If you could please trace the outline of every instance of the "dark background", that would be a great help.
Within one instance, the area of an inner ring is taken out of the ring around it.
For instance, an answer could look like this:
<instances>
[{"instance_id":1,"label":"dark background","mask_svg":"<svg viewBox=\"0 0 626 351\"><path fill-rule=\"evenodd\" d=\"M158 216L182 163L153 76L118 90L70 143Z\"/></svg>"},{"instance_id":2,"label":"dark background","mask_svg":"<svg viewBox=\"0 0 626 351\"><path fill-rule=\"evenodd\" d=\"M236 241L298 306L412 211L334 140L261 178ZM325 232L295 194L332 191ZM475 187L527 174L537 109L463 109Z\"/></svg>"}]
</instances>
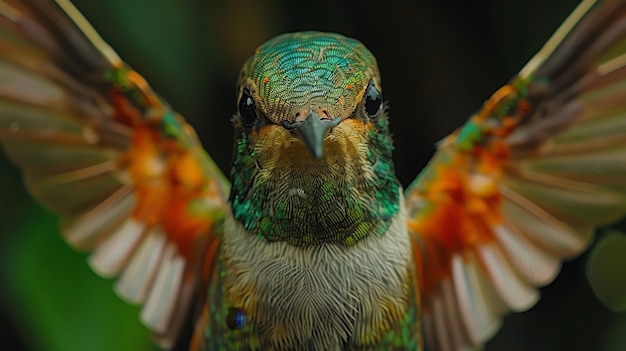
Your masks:
<instances>
[{"instance_id":1,"label":"dark background","mask_svg":"<svg viewBox=\"0 0 626 351\"><path fill-rule=\"evenodd\" d=\"M392 128L396 143L395 161L399 179L405 186L414 178L433 152L433 144L463 122L494 91L516 73L542 45L578 2L574 0L551 2L538 0L358 1L307 1L271 0L267 1L129 0L96 1L76 0L76 4L107 41L179 111L194 125L205 146L223 170L227 170L231 155L232 134L229 120L235 109L235 83L239 68L258 45L279 33L311 29L337 32L360 39L376 56L382 73L384 98L391 103ZM86 254L73 252L62 241L56 230L56 218L36 205L23 188L17 170L0 154L0 350L70 351L153 350L147 333L137 320L138 308L126 305L113 294L111 281L99 278L85 264ZM506 318L501 332L489 343L487 350L626 350L626 315L612 312L602 305L594 295L585 276L584 268L587 257L566 264L556 283L542 289L543 299L532 311Z\"/></svg>"}]
</instances>

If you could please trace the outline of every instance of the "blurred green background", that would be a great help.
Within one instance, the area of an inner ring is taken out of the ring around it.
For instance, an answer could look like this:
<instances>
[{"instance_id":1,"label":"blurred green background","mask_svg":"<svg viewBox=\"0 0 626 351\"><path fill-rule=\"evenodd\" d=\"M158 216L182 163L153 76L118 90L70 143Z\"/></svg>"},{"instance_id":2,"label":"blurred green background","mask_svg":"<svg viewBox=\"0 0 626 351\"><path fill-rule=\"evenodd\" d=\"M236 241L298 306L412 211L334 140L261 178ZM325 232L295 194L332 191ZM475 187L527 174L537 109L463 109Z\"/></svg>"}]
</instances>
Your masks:
<instances>
[{"instance_id":1,"label":"blurred green background","mask_svg":"<svg viewBox=\"0 0 626 351\"><path fill-rule=\"evenodd\" d=\"M113 0L105 1L75 0L76 4L109 43L195 126L205 146L223 170L227 169L231 155L232 132L229 120L235 109L235 83L240 66L259 44L279 33L311 29L337 32L358 38L377 56L383 79L384 96L391 104L392 126L396 142L395 160L399 178L407 186L432 154L434 143L463 122L490 94L519 70L571 11L578 1L507 0L389 1L384 2L365 0L298 2L286 0L253 1L145 0ZM111 281L99 278L87 268L85 254L73 252L62 241L56 229L56 218L36 205L23 188L17 170L0 154L0 349L38 351L155 350L146 331L137 320L138 307L126 305L113 294ZM529 312L508 317L500 333L489 343L487 350L626 350L626 315L608 311L593 294L584 272L587 256L565 265L557 281L541 291L544 298Z\"/></svg>"}]
</instances>

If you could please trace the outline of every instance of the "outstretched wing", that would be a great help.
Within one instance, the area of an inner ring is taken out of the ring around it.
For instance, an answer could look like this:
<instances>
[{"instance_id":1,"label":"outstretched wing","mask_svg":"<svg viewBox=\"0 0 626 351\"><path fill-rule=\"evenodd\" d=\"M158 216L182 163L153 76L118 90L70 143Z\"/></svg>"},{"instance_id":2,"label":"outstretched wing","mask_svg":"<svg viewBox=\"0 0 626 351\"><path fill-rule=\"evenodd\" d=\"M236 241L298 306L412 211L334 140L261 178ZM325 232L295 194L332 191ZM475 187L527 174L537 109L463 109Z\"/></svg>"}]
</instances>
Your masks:
<instances>
[{"instance_id":1,"label":"outstretched wing","mask_svg":"<svg viewBox=\"0 0 626 351\"><path fill-rule=\"evenodd\" d=\"M408 227L413 240L416 269L420 286L425 329L432 350L461 350L478 348L498 331L503 315L511 311L524 311L533 306L539 298L537 287L548 284L555 278L563 260L581 253L591 242L595 227L615 221L626 213L626 2L619 0L596 1L584 0L544 47L510 83L497 91L465 125L442 141L435 156L406 192L409 217Z\"/></svg>"},{"instance_id":2,"label":"outstretched wing","mask_svg":"<svg viewBox=\"0 0 626 351\"><path fill-rule=\"evenodd\" d=\"M220 222L227 210L225 206L229 184L217 167L203 150L192 128L159 97L153 92L143 78L126 65L67 0L0 0L0 142L9 157L24 170L26 184L33 195L43 204L62 217L62 233L72 246L81 250L93 250L88 263L98 274L107 277L120 275L115 289L125 300L143 304L141 319L166 346L175 341L181 321L189 313L192 296L212 265L219 239Z\"/></svg>"}]
</instances>

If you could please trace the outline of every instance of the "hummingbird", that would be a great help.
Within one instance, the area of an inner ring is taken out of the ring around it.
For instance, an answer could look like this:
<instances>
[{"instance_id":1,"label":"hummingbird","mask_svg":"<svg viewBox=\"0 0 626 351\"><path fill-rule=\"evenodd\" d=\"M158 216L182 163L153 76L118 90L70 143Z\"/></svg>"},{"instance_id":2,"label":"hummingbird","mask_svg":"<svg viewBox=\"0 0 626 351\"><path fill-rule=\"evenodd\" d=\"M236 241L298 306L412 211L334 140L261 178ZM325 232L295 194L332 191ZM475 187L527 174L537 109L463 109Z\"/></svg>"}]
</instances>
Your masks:
<instances>
[{"instance_id":1,"label":"hummingbird","mask_svg":"<svg viewBox=\"0 0 626 351\"><path fill-rule=\"evenodd\" d=\"M238 80L234 129L234 153L229 173L225 176L202 147L192 127L106 44L69 0L0 0L0 143L8 156L23 170L26 187L39 202L60 216L62 235L73 248L91 252L88 265L102 277L117 277L116 292L128 302L143 305L139 317L165 350L175 347L189 318L194 324L189 350L430 350L453 351L480 349L498 330L507 313L528 311L539 299L538 288L555 280L563 260L579 255L591 244L596 227L617 221L626 211L626 3L621 0L583 0L538 53L461 126L438 143L434 157L405 190L395 176L389 111L383 99L381 77L375 57L360 41L337 34L312 31L282 34L261 45L243 65Z\"/></svg>"}]
</instances>

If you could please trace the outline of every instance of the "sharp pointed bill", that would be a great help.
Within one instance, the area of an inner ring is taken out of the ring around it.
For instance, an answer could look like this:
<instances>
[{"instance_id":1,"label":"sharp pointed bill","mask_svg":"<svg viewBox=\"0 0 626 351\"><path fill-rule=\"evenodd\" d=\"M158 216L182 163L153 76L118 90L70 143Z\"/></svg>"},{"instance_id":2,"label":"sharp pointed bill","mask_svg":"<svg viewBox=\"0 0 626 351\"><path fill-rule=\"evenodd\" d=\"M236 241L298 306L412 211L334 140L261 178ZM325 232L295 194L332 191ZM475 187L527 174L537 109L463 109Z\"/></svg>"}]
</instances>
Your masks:
<instances>
[{"instance_id":1,"label":"sharp pointed bill","mask_svg":"<svg viewBox=\"0 0 626 351\"><path fill-rule=\"evenodd\" d=\"M312 108L304 120L294 123L290 123L287 121L283 121L283 125L286 129L294 131L300 135L315 159L321 159L323 155L324 141L330 129L338 125L343 118L337 116L334 120L322 119Z\"/></svg>"},{"instance_id":2,"label":"sharp pointed bill","mask_svg":"<svg viewBox=\"0 0 626 351\"><path fill-rule=\"evenodd\" d=\"M24 170L26 185L39 201L60 215L62 230L68 242L77 249L93 251L88 263L100 276L119 276L115 291L127 301L143 305L140 318L164 348L173 348L187 319L198 314L190 350L423 350L422 325L431 350L456 351L479 348L498 331L506 312L527 310L539 300L537 288L554 280L562 262L589 247L595 228L619 219L626 211L626 2L584 0L538 54L506 85L497 91L469 121L441 143L433 159L405 192L395 177L388 115L383 105L381 80L374 55L359 41L333 33L308 32L283 34L260 46L243 67L238 82L237 111L234 117L235 150L230 172L231 184L202 149L192 128L162 100L141 76L125 64L67 0L0 0L0 129L0 143L11 159ZM202 305L202 313L191 308L194 300Z\"/></svg>"}]
</instances>

